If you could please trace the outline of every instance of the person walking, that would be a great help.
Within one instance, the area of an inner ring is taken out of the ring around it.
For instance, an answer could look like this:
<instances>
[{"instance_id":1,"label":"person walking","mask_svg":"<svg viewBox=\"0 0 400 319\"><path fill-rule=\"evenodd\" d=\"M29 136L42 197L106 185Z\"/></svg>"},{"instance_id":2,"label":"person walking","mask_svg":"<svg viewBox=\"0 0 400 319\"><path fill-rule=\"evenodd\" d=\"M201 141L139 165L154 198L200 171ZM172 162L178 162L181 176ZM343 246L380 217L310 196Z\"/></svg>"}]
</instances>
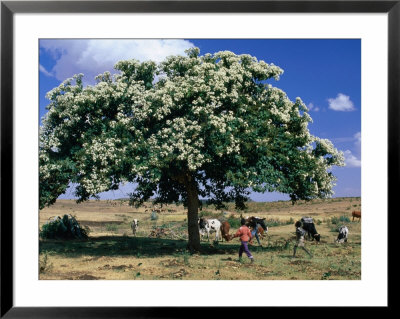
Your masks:
<instances>
[{"instance_id":1,"label":"person walking","mask_svg":"<svg viewBox=\"0 0 400 319\"><path fill-rule=\"evenodd\" d=\"M296 243L294 246L294 250L292 258L295 258L297 247L301 247L310 257L312 257L311 253L305 248L304 241L304 237L306 233L306 231L301 227L302 225L303 224L299 221L298 220L295 224L296 230Z\"/></svg>"},{"instance_id":2,"label":"person walking","mask_svg":"<svg viewBox=\"0 0 400 319\"><path fill-rule=\"evenodd\" d=\"M252 217L249 222L250 223L252 239L253 238L255 237L260 247L261 246L262 248L262 245L261 245L258 233L258 227L262 227L258 222L257 224L257 219L253 217ZM250 239L250 244L252 244L252 242Z\"/></svg>"},{"instance_id":3,"label":"person walking","mask_svg":"<svg viewBox=\"0 0 400 319\"><path fill-rule=\"evenodd\" d=\"M251 236L252 236L249 228L245 225L246 223L245 219L243 217L241 220L241 226L238 230L233 236L233 238L240 237L241 243L241 245L239 249L239 261L242 261L242 255L244 251L248 257L251 261L251 263L254 263L254 258L249 250L248 246L248 242L251 240Z\"/></svg>"}]
</instances>

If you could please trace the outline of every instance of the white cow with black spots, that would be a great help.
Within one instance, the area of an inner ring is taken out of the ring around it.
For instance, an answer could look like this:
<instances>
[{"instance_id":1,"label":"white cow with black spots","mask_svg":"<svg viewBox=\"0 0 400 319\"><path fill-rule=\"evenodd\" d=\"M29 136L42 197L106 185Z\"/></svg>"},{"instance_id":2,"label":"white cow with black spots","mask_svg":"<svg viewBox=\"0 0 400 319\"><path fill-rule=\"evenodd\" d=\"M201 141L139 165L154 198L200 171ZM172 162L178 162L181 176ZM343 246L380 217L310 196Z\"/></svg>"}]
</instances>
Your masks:
<instances>
[{"instance_id":1,"label":"white cow with black spots","mask_svg":"<svg viewBox=\"0 0 400 319\"><path fill-rule=\"evenodd\" d=\"M138 228L138 220L136 219L134 219L131 224L131 228L134 236L136 236L136 232Z\"/></svg>"},{"instance_id":2,"label":"white cow with black spots","mask_svg":"<svg viewBox=\"0 0 400 319\"><path fill-rule=\"evenodd\" d=\"M220 237L221 222L217 219L208 219L200 218L199 221L199 230L201 239L206 233L207 235L208 242L210 233L215 232L216 232L216 235L215 240L218 241Z\"/></svg>"},{"instance_id":3,"label":"white cow with black spots","mask_svg":"<svg viewBox=\"0 0 400 319\"><path fill-rule=\"evenodd\" d=\"M339 228L339 232L338 237L337 236L336 242L340 243L347 242L348 236L349 231L348 230L347 226L342 226Z\"/></svg>"}]
</instances>

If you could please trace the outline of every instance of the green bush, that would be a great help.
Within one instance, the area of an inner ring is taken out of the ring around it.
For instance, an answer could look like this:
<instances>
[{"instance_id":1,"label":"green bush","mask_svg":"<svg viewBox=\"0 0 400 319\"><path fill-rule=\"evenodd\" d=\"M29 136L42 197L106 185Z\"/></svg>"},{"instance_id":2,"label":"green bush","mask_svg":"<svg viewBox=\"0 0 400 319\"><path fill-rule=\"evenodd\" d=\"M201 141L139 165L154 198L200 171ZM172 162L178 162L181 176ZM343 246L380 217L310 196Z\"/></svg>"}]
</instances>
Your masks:
<instances>
[{"instance_id":1,"label":"green bush","mask_svg":"<svg viewBox=\"0 0 400 319\"><path fill-rule=\"evenodd\" d=\"M152 220L157 220L158 219L158 215L157 215L156 211L152 211L150 218Z\"/></svg>"},{"instance_id":2,"label":"green bush","mask_svg":"<svg viewBox=\"0 0 400 319\"><path fill-rule=\"evenodd\" d=\"M231 228L240 228L241 224L241 222L240 218L235 218L234 215L230 215L227 220L230 225Z\"/></svg>"},{"instance_id":3,"label":"green bush","mask_svg":"<svg viewBox=\"0 0 400 319\"><path fill-rule=\"evenodd\" d=\"M350 222L350 218L344 215L342 216L340 216L339 220L342 222Z\"/></svg>"},{"instance_id":4,"label":"green bush","mask_svg":"<svg viewBox=\"0 0 400 319\"><path fill-rule=\"evenodd\" d=\"M41 230L39 236L44 239L87 239L90 231L88 227L82 228L74 216L68 215L65 214L62 218L59 216L55 217L50 221L43 225Z\"/></svg>"},{"instance_id":5,"label":"green bush","mask_svg":"<svg viewBox=\"0 0 400 319\"><path fill-rule=\"evenodd\" d=\"M339 218L335 216L330 218L332 219L330 220L331 224L337 225L339 222Z\"/></svg>"}]
</instances>

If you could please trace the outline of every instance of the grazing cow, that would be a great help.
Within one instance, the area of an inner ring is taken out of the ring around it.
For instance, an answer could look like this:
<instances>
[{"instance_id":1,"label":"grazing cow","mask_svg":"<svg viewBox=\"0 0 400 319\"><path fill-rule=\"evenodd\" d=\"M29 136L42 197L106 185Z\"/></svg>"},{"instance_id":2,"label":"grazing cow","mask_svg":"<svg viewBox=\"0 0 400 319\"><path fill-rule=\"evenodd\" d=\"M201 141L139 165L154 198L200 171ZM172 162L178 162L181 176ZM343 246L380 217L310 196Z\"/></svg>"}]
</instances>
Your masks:
<instances>
[{"instance_id":1,"label":"grazing cow","mask_svg":"<svg viewBox=\"0 0 400 319\"><path fill-rule=\"evenodd\" d=\"M320 235L317 231L311 217L302 217L301 220L302 224L302 228L307 232L308 236L309 239L313 240L315 239L318 243L320 240Z\"/></svg>"},{"instance_id":2,"label":"grazing cow","mask_svg":"<svg viewBox=\"0 0 400 319\"><path fill-rule=\"evenodd\" d=\"M200 218L199 221L199 230L201 239L205 234L207 234L207 238L209 242L209 234L213 232L216 232L216 236L215 240L218 241L220 236L221 224L220 220L214 219L208 219Z\"/></svg>"},{"instance_id":3,"label":"grazing cow","mask_svg":"<svg viewBox=\"0 0 400 319\"><path fill-rule=\"evenodd\" d=\"M352 214L353 219L352 220L354 223L354 218L358 218L360 222L361 216L361 211L353 211Z\"/></svg>"},{"instance_id":4,"label":"grazing cow","mask_svg":"<svg viewBox=\"0 0 400 319\"><path fill-rule=\"evenodd\" d=\"M251 228L251 232L252 236L256 237L258 244L261 245L260 238L260 237L263 238L264 236L264 232L268 232L268 228L264 222L265 218L254 216L248 217L250 216L246 216L245 221L245 225Z\"/></svg>"},{"instance_id":5,"label":"grazing cow","mask_svg":"<svg viewBox=\"0 0 400 319\"><path fill-rule=\"evenodd\" d=\"M268 231L268 229L267 225L265 231L264 228L263 229L262 225L258 225L257 232L258 230L258 234L261 239L263 239L265 235L266 235Z\"/></svg>"},{"instance_id":6,"label":"grazing cow","mask_svg":"<svg viewBox=\"0 0 400 319\"><path fill-rule=\"evenodd\" d=\"M138 228L138 220L136 219L134 219L131 224L131 228L134 236L136 236L136 232Z\"/></svg>"},{"instance_id":7,"label":"grazing cow","mask_svg":"<svg viewBox=\"0 0 400 319\"><path fill-rule=\"evenodd\" d=\"M230 234L229 235L230 225L227 221L225 221L221 223L221 229L220 227L221 232L221 236L227 241L230 241L232 238Z\"/></svg>"},{"instance_id":8,"label":"grazing cow","mask_svg":"<svg viewBox=\"0 0 400 319\"><path fill-rule=\"evenodd\" d=\"M268 228L265 223L265 218L258 217L252 216L250 217L246 217L246 226L250 226L250 227L254 228L256 224L258 224L262 227L264 231L267 231Z\"/></svg>"},{"instance_id":9,"label":"grazing cow","mask_svg":"<svg viewBox=\"0 0 400 319\"><path fill-rule=\"evenodd\" d=\"M336 241L336 242L340 243L347 242L348 236L348 232L349 234L348 228L345 226L341 226L339 229L339 233L337 238Z\"/></svg>"}]
</instances>

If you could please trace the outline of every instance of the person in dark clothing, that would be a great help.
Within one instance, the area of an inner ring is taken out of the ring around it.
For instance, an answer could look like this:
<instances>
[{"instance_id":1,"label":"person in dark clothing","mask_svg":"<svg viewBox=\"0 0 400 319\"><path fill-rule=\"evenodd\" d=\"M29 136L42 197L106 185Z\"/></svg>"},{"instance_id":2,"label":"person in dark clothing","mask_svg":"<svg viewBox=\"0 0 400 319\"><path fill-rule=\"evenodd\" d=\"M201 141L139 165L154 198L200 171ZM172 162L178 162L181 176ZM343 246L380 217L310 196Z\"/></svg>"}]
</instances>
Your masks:
<instances>
[{"instance_id":1,"label":"person in dark clothing","mask_svg":"<svg viewBox=\"0 0 400 319\"><path fill-rule=\"evenodd\" d=\"M250 217L249 225L251 228L251 232L252 238L255 237L259 245L262 246L260 242L259 236L258 233L258 229L259 225L261 228L261 225L257 223L257 219L253 217L251 219ZM252 242L252 240L250 240L250 245Z\"/></svg>"}]
</instances>

